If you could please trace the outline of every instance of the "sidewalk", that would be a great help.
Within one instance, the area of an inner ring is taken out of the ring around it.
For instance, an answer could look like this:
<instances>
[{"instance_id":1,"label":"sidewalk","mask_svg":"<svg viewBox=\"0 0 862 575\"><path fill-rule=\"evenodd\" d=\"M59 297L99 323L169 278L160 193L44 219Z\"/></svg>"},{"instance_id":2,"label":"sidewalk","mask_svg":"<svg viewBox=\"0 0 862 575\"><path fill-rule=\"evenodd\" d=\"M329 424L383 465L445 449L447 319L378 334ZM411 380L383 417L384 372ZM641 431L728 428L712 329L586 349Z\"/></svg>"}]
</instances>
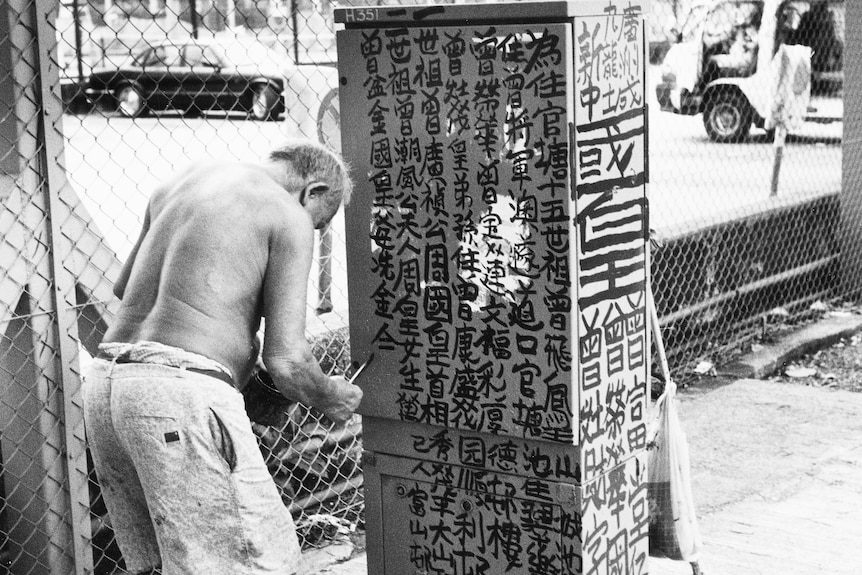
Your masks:
<instances>
[{"instance_id":1,"label":"sidewalk","mask_svg":"<svg viewBox=\"0 0 862 575\"><path fill-rule=\"evenodd\" d=\"M690 446L693 488L704 545L699 563L704 575L858 575L862 569L862 394L745 378L710 389L693 388L678 393L678 409ZM777 361L819 341L824 342L839 330L838 322L811 330L807 338L796 336L797 347L782 344L767 352ZM314 572L331 575L367 575L364 553L344 563L323 566ZM687 563L651 558L648 571L653 575L689 575L692 571Z\"/></svg>"}]
</instances>

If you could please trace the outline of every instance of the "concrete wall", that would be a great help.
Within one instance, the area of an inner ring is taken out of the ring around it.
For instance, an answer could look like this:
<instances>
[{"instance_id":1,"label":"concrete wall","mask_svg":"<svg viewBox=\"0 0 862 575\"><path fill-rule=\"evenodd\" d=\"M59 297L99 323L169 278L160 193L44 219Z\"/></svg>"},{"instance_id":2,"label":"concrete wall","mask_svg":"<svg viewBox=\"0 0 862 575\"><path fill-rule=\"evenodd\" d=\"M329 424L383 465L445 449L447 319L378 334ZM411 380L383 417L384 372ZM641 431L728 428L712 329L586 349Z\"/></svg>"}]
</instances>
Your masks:
<instances>
[{"instance_id":1,"label":"concrete wall","mask_svg":"<svg viewBox=\"0 0 862 575\"><path fill-rule=\"evenodd\" d=\"M845 291L862 292L862 100L858 96L862 91L862 28L858 25L862 20L862 3L857 0L846 0L846 41L844 57L845 81L845 113L843 143L843 179L841 199L842 209L843 245L843 277Z\"/></svg>"}]
</instances>

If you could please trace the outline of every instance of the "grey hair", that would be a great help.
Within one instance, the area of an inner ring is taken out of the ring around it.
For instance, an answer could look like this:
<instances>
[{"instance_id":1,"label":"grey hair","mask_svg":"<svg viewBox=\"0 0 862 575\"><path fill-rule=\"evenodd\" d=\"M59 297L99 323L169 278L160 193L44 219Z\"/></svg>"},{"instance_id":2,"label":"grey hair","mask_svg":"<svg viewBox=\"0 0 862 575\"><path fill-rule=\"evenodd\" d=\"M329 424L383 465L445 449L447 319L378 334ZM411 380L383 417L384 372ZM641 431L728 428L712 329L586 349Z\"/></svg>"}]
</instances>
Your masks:
<instances>
[{"instance_id":1,"label":"grey hair","mask_svg":"<svg viewBox=\"0 0 862 575\"><path fill-rule=\"evenodd\" d=\"M353 185L349 175L348 167L340 156L328 148L311 140L291 140L270 152L269 159L273 161L285 161L289 163L295 175L304 183L315 181L321 181L327 184L333 192L340 192L341 198L344 204L348 204L352 195Z\"/></svg>"}]
</instances>

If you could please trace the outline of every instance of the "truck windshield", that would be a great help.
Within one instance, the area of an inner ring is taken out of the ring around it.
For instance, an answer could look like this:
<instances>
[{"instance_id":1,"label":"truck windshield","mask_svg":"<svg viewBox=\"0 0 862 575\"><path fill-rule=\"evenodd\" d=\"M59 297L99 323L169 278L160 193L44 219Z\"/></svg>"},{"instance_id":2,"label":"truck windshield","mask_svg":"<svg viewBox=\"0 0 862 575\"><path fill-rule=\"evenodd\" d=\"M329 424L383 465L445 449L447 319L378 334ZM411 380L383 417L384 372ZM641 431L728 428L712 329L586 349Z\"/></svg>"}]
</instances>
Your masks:
<instances>
[{"instance_id":1,"label":"truck windshield","mask_svg":"<svg viewBox=\"0 0 862 575\"><path fill-rule=\"evenodd\" d=\"M758 36L762 14L763 2L730 1L718 4L709 14L704 26L702 54L703 58L704 81L709 82L720 77L748 77L756 71L757 55L759 47Z\"/></svg>"}]
</instances>

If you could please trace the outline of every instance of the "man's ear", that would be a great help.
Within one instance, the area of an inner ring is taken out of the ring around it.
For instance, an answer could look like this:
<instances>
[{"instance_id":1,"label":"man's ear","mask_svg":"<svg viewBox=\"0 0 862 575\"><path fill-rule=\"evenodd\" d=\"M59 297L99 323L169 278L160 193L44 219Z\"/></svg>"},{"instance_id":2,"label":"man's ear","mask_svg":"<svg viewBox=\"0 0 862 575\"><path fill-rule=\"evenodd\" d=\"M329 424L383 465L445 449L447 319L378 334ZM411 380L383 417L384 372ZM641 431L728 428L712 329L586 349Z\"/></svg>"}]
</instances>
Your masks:
<instances>
[{"instance_id":1,"label":"man's ear","mask_svg":"<svg viewBox=\"0 0 862 575\"><path fill-rule=\"evenodd\" d=\"M299 198L301 205L305 207L309 201L314 201L319 199L328 195L330 190L329 185L323 182L318 181L307 184L300 193L300 198Z\"/></svg>"}]
</instances>

